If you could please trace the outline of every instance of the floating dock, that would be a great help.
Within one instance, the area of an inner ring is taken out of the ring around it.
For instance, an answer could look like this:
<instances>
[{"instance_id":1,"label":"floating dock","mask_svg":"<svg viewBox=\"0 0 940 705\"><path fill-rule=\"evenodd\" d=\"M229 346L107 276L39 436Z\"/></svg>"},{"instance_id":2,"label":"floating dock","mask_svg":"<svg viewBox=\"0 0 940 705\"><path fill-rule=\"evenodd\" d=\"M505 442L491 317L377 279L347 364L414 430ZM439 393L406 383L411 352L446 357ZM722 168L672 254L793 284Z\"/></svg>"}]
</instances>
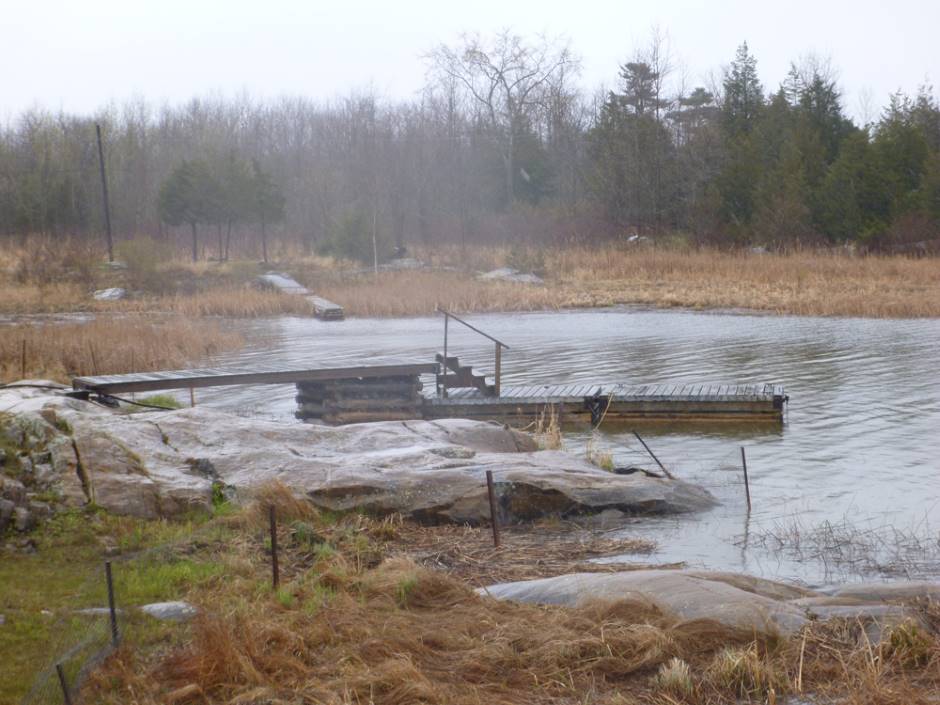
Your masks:
<instances>
[{"instance_id":1,"label":"floating dock","mask_svg":"<svg viewBox=\"0 0 940 705\"><path fill-rule=\"evenodd\" d=\"M781 385L669 385L579 384L566 385L506 386L499 388L478 381L483 377L449 359L449 366L461 372L443 375L441 363L408 363L337 368L224 370L200 369L74 378L73 385L76 394L113 397L128 393L238 385L293 384L297 389L297 418L336 424L385 420L460 418L501 420L509 422L528 423L552 412L563 422L598 423L602 420L781 422L788 397ZM425 390L421 376L434 375L436 390ZM472 385L451 388L455 384Z\"/></svg>"},{"instance_id":2,"label":"floating dock","mask_svg":"<svg viewBox=\"0 0 940 705\"><path fill-rule=\"evenodd\" d=\"M788 398L781 385L669 385L577 384L573 385L523 386L503 386L498 397L488 396L477 389L458 389L449 392L447 398L429 397L422 409L423 418L443 418L454 417L532 421L550 409L562 421L582 421L597 424L602 419L619 420L704 421L782 421L783 408Z\"/></svg>"}]
</instances>

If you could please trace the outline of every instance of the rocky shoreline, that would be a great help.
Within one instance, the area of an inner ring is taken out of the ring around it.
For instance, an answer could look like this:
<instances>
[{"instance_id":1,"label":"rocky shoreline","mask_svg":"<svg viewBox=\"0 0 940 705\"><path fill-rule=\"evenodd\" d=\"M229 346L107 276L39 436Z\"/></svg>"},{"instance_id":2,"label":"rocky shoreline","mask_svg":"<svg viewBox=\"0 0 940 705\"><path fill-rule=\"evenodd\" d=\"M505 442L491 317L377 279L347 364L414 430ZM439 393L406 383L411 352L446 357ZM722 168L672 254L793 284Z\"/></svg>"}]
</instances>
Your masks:
<instances>
[{"instance_id":1,"label":"rocky shoreline","mask_svg":"<svg viewBox=\"0 0 940 705\"><path fill-rule=\"evenodd\" d=\"M25 529L45 509L35 504L41 496L47 509L95 505L114 513L145 518L171 517L197 509L209 510L222 498L242 500L267 483L278 482L322 508L335 511L362 510L379 515L396 513L424 523L481 523L490 520L484 474L494 472L501 521L509 523L613 510L628 515L668 514L701 511L716 503L707 490L685 482L641 474L615 475L563 451L540 450L530 436L496 423L462 420L383 422L330 427L250 419L203 407L133 414L65 396L62 392L37 387L54 385L41 380L0 388L0 442L6 450L2 497L15 504L17 527Z\"/></svg>"}]
</instances>

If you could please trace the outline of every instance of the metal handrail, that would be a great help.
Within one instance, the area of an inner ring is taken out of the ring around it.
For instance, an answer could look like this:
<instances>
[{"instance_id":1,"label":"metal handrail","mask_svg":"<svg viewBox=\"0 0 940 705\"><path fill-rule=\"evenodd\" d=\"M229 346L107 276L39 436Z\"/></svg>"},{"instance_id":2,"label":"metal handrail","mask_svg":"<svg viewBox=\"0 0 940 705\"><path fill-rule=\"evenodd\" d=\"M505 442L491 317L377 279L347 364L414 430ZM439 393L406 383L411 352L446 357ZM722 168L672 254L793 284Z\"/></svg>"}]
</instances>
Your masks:
<instances>
[{"instance_id":1,"label":"metal handrail","mask_svg":"<svg viewBox=\"0 0 940 705\"><path fill-rule=\"evenodd\" d=\"M435 311L442 314L446 317L451 318L477 333L500 345L504 349L510 349L510 346L470 324L457 316L438 306Z\"/></svg>"},{"instance_id":2,"label":"metal handrail","mask_svg":"<svg viewBox=\"0 0 940 705\"><path fill-rule=\"evenodd\" d=\"M501 394L501 365L502 349L509 349L509 346L492 336L484 332L460 318L436 305L436 311L445 316L444 333L444 344L442 374L438 378L438 387L436 391L439 396L447 397L447 388L445 383L443 387L440 386L440 379L447 376L448 356L448 322L452 318L466 327L495 343L495 359L494 390L497 397Z\"/></svg>"}]
</instances>

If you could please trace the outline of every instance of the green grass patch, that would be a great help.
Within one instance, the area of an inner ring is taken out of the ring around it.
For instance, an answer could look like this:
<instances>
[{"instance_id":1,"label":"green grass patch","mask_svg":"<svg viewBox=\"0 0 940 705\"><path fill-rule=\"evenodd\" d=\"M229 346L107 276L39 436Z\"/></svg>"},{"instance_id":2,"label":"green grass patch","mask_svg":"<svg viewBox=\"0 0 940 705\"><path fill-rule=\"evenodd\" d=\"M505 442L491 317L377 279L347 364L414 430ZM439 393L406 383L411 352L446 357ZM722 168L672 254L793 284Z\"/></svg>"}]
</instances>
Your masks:
<instances>
[{"instance_id":1,"label":"green grass patch","mask_svg":"<svg viewBox=\"0 0 940 705\"><path fill-rule=\"evenodd\" d=\"M170 409L178 409L183 408L183 404L170 394L156 394L134 400L140 403L163 407ZM146 410L145 407L140 407L132 406L130 410L132 413Z\"/></svg>"},{"instance_id":2,"label":"green grass patch","mask_svg":"<svg viewBox=\"0 0 940 705\"><path fill-rule=\"evenodd\" d=\"M64 511L49 520L32 536L39 550L33 554L0 553L0 612L6 619L0 630L0 705L13 705L23 698L42 669L50 665L52 659L83 639L91 639L91 651L108 641L108 618L77 615L75 610L108 605L104 563L111 559L118 607L136 606L150 602L184 599L188 591L218 577L224 569L215 554L230 541L232 530L203 512L176 521L162 520L152 521L109 515L100 509ZM131 611L120 619L121 629L139 646L183 637L187 626L162 623ZM67 674L81 666L81 655L66 664Z\"/></svg>"}]
</instances>

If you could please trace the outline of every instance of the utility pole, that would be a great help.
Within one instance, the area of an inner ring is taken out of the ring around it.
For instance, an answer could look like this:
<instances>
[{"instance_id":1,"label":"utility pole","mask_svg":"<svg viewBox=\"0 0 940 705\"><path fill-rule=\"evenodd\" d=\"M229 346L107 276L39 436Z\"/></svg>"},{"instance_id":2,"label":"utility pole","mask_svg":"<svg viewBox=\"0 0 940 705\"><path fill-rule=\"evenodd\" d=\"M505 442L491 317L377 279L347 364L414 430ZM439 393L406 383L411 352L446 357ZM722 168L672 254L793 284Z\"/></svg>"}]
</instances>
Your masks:
<instances>
[{"instance_id":1,"label":"utility pole","mask_svg":"<svg viewBox=\"0 0 940 705\"><path fill-rule=\"evenodd\" d=\"M95 128L96 128L97 144L99 157L100 173L102 186L104 215L106 230L108 257L109 262L114 262L113 251L113 246L109 202L109 198L102 142L100 124L96 123Z\"/></svg>"}]
</instances>

